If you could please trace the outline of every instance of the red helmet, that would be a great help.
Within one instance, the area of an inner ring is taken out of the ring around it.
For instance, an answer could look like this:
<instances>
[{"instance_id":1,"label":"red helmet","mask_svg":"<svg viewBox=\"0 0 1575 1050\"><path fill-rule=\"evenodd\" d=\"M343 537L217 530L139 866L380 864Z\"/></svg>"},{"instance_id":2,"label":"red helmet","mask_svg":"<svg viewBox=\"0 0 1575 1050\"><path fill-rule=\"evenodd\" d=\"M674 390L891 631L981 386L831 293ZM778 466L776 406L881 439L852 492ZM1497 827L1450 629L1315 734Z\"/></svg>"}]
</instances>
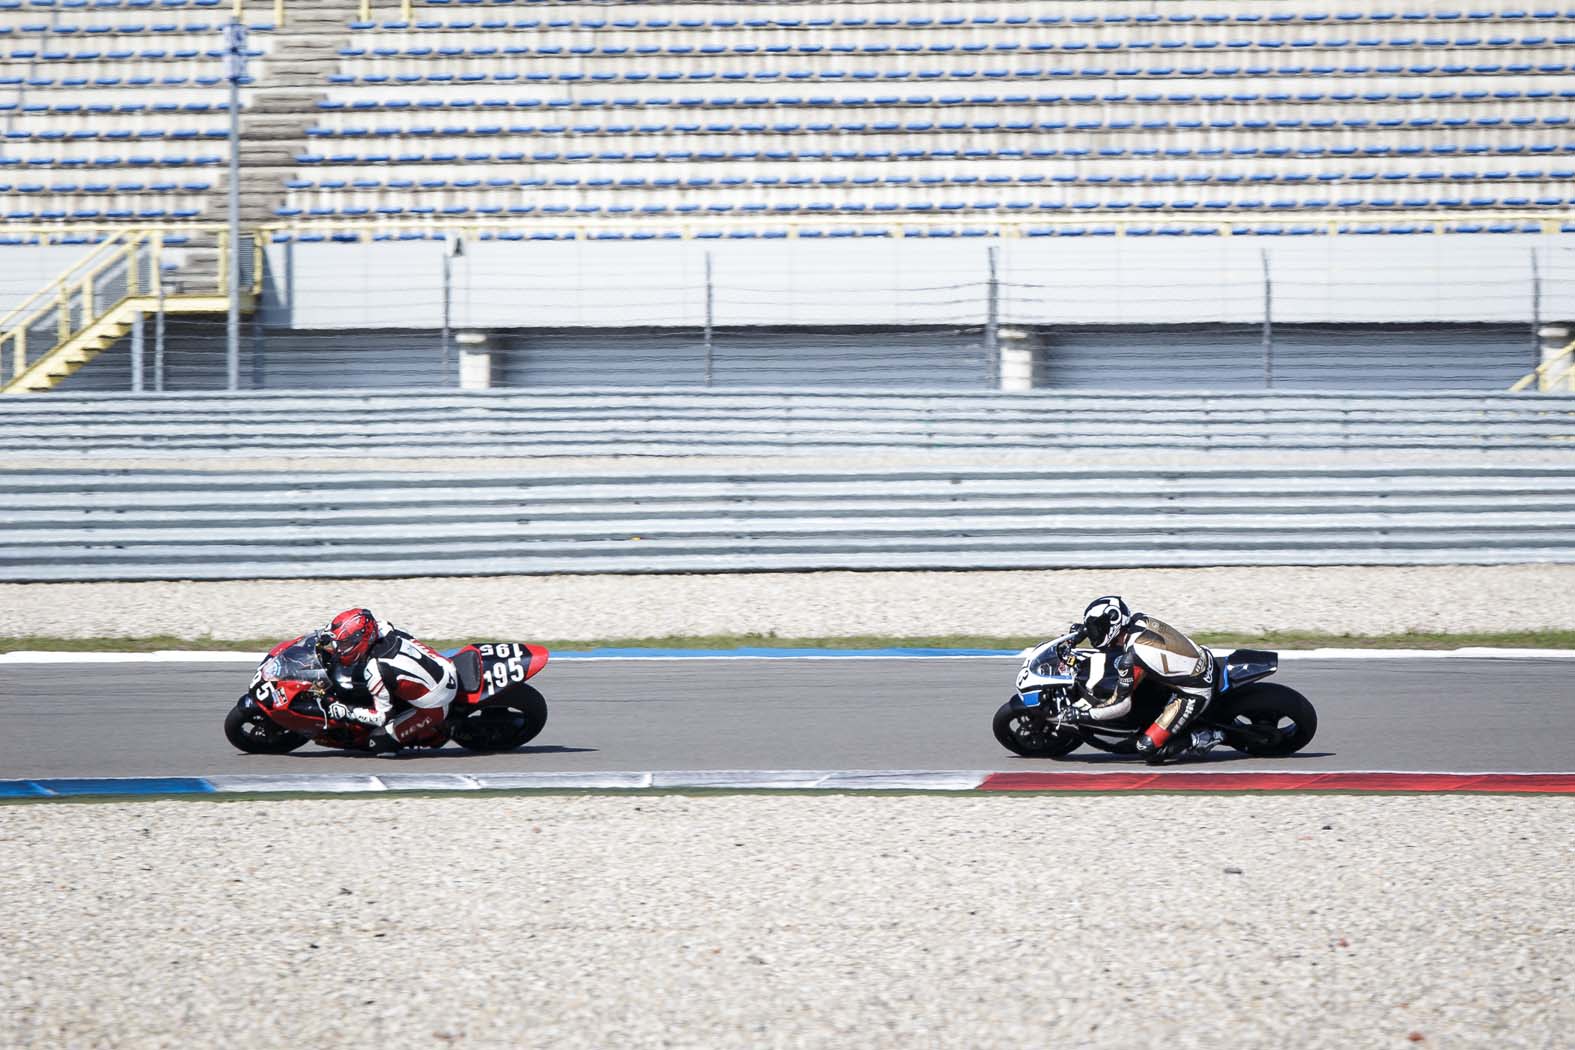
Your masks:
<instances>
[{"instance_id":1,"label":"red helmet","mask_svg":"<svg viewBox=\"0 0 1575 1050\"><path fill-rule=\"evenodd\" d=\"M352 668L364 661L378 635L378 623L369 609L358 608L344 611L335 616L327 627L319 633L317 646L325 665L332 662L344 668Z\"/></svg>"}]
</instances>

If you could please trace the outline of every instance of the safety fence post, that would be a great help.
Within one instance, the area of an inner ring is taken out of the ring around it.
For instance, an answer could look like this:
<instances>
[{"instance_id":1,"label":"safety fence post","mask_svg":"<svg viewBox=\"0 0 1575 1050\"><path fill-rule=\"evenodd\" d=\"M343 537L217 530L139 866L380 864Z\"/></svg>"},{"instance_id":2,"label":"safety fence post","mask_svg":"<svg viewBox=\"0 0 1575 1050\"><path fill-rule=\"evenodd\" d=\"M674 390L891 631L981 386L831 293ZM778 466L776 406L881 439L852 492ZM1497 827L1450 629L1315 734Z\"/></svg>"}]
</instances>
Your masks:
<instances>
[{"instance_id":1,"label":"safety fence post","mask_svg":"<svg viewBox=\"0 0 1575 1050\"><path fill-rule=\"evenodd\" d=\"M162 260L163 234L154 234L152 257L152 272L151 277L156 299L154 334L154 358L153 383L155 392L164 392L166 326L165 297Z\"/></svg>"},{"instance_id":2,"label":"safety fence post","mask_svg":"<svg viewBox=\"0 0 1575 1050\"><path fill-rule=\"evenodd\" d=\"M999 389L1002 385L1003 377L1000 349L999 312L998 247L991 245L987 251L986 320L984 332L984 347L988 386Z\"/></svg>"},{"instance_id":3,"label":"safety fence post","mask_svg":"<svg viewBox=\"0 0 1575 1050\"><path fill-rule=\"evenodd\" d=\"M1266 249L1260 249L1263 278L1263 297L1262 346L1264 373L1264 384L1266 388L1273 388L1273 333L1272 310L1272 281L1269 257Z\"/></svg>"},{"instance_id":4,"label":"safety fence post","mask_svg":"<svg viewBox=\"0 0 1575 1050\"><path fill-rule=\"evenodd\" d=\"M704 386L709 387L713 386L714 362L714 305L713 254L708 250L705 254L705 315L703 339L704 345Z\"/></svg>"},{"instance_id":5,"label":"safety fence post","mask_svg":"<svg viewBox=\"0 0 1575 1050\"><path fill-rule=\"evenodd\" d=\"M139 394L144 391L144 357L145 337L144 312L138 311L132 315L131 341L130 350L131 392Z\"/></svg>"}]
</instances>

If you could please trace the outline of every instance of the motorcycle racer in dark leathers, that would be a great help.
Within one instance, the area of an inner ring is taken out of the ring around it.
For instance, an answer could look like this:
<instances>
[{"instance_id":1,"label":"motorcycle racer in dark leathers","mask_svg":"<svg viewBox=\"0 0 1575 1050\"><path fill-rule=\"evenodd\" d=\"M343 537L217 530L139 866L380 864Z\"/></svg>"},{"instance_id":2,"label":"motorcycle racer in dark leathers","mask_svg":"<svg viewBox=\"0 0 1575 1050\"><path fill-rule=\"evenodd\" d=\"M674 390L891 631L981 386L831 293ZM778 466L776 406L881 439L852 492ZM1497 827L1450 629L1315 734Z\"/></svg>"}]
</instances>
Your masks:
<instances>
[{"instance_id":1,"label":"motorcycle racer in dark leathers","mask_svg":"<svg viewBox=\"0 0 1575 1050\"><path fill-rule=\"evenodd\" d=\"M1189 731L1189 726L1207 706L1214 693L1215 662L1211 652L1165 622L1142 613L1133 613L1119 596L1096 597L1086 608L1080 622L1072 625L1076 641L1084 640L1103 652L1116 675L1115 686L1107 697L1096 696L1096 701L1079 700L1061 715L1062 721L1106 721L1121 718L1130 712L1134 690L1143 679L1150 678L1170 692L1170 699L1158 717L1136 740L1138 750L1149 764L1157 764L1186 755L1201 755L1219 743L1223 734L1212 728Z\"/></svg>"}]
</instances>

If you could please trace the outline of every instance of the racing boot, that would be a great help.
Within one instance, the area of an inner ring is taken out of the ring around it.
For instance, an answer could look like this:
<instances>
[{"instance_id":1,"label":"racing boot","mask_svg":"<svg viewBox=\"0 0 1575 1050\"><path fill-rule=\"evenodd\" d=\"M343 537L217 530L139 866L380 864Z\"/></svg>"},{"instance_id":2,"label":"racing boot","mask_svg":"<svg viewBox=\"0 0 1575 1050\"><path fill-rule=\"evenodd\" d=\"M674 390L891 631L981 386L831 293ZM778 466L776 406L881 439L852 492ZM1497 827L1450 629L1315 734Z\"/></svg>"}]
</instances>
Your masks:
<instances>
[{"instance_id":1,"label":"racing boot","mask_svg":"<svg viewBox=\"0 0 1575 1050\"><path fill-rule=\"evenodd\" d=\"M1157 765L1176 758L1201 756L1224 740L1221 731L1211 728L1201 728L1188 733L1170 735L1160 744L1156 745L1149 734L1141 735L1136 742L1138 752L1148 765Z\"/></svg>"},{"instance_id":2,"label":"racing boot","mask_svg":"<svg viewBox=\"0 0 1575 1050\"><path fill-rule=\"evenodd\" d=\"M399 750L400 744L392 735L387 727L379 727L370 734L366 744L366 750L370 753L376 755L386 755L395 753Z\"/></svg>"},{"instance_id":3,"label":"racing boot","mask_svg":"<svg viewBox=\"0 0 1575 1050\"><path fill-rule=\"evenodd\" d=\"M1223 733L1218 728L1202 728L1195 730L1191 733L1190 741L1185 753L1194 756L1202 756L1223 741Z\"/></svg>"},{"instance_id":4,"label":"racing boot","mask_svg":"<svg viewBox=\"0 0 1575 1050\"><path fill-rule=\"evenodd\" d=\"M1173 757L1177 749L1177 739L1169 738L1162 743L1157 744L1149 734L1143 734L1138 736L1135 742L1137 754L1149 765L1159 765Z\"/></svg>"}]
</instances>

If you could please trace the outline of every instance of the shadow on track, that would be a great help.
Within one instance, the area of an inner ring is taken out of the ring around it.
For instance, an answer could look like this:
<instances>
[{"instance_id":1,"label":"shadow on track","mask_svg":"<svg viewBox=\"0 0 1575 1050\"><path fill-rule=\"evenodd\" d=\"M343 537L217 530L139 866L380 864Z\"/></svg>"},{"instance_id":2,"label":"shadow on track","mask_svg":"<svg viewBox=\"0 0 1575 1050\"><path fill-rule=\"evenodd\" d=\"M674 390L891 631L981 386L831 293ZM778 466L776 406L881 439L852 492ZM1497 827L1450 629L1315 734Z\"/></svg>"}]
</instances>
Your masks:
<instances>
[{"instance_id":1,"label":"shadow on track","mask_svg":"<svg viewBox=\"0 0 1575 1050\"><path fill-rule=\"evenodd\" d=\"M525 746L502 752L478 752L456 747L447 747L432 749L414 749L378 754L361 751L323 748L299 751L280 756L254 756L236 752L238 758L266 758L296 760L326 759L331 758L358 760L404 761L409 760L484 758L497 755L536 755L593 753L600 749L557 745Z\"/></svg>"},{"instance_id":2,"label":"shadow on track","mask_svg":"<svg viewBox=\"0 0 1575 1050\"><path fill-rule=\"evenodd\" d=\"M1035 758L1024 756L1009 756L1009 760L1019 763L1036 765L1075 764L1095 765L1116 764L1143 766L1142 760L1135 755L1092 751L1074 753L1056 758ZM1188 768L1243 761L1263 761L1251 755L1239 752L1227 752L1222 754L1211 753L1202 757L1167 763L1162 766L1144 768ZM1300 758L1326 758L1336 756L1333 752L1302 751L1294 755L1272 760L1276 762L1288 762Z\"/></svg>"}]
</instances>

